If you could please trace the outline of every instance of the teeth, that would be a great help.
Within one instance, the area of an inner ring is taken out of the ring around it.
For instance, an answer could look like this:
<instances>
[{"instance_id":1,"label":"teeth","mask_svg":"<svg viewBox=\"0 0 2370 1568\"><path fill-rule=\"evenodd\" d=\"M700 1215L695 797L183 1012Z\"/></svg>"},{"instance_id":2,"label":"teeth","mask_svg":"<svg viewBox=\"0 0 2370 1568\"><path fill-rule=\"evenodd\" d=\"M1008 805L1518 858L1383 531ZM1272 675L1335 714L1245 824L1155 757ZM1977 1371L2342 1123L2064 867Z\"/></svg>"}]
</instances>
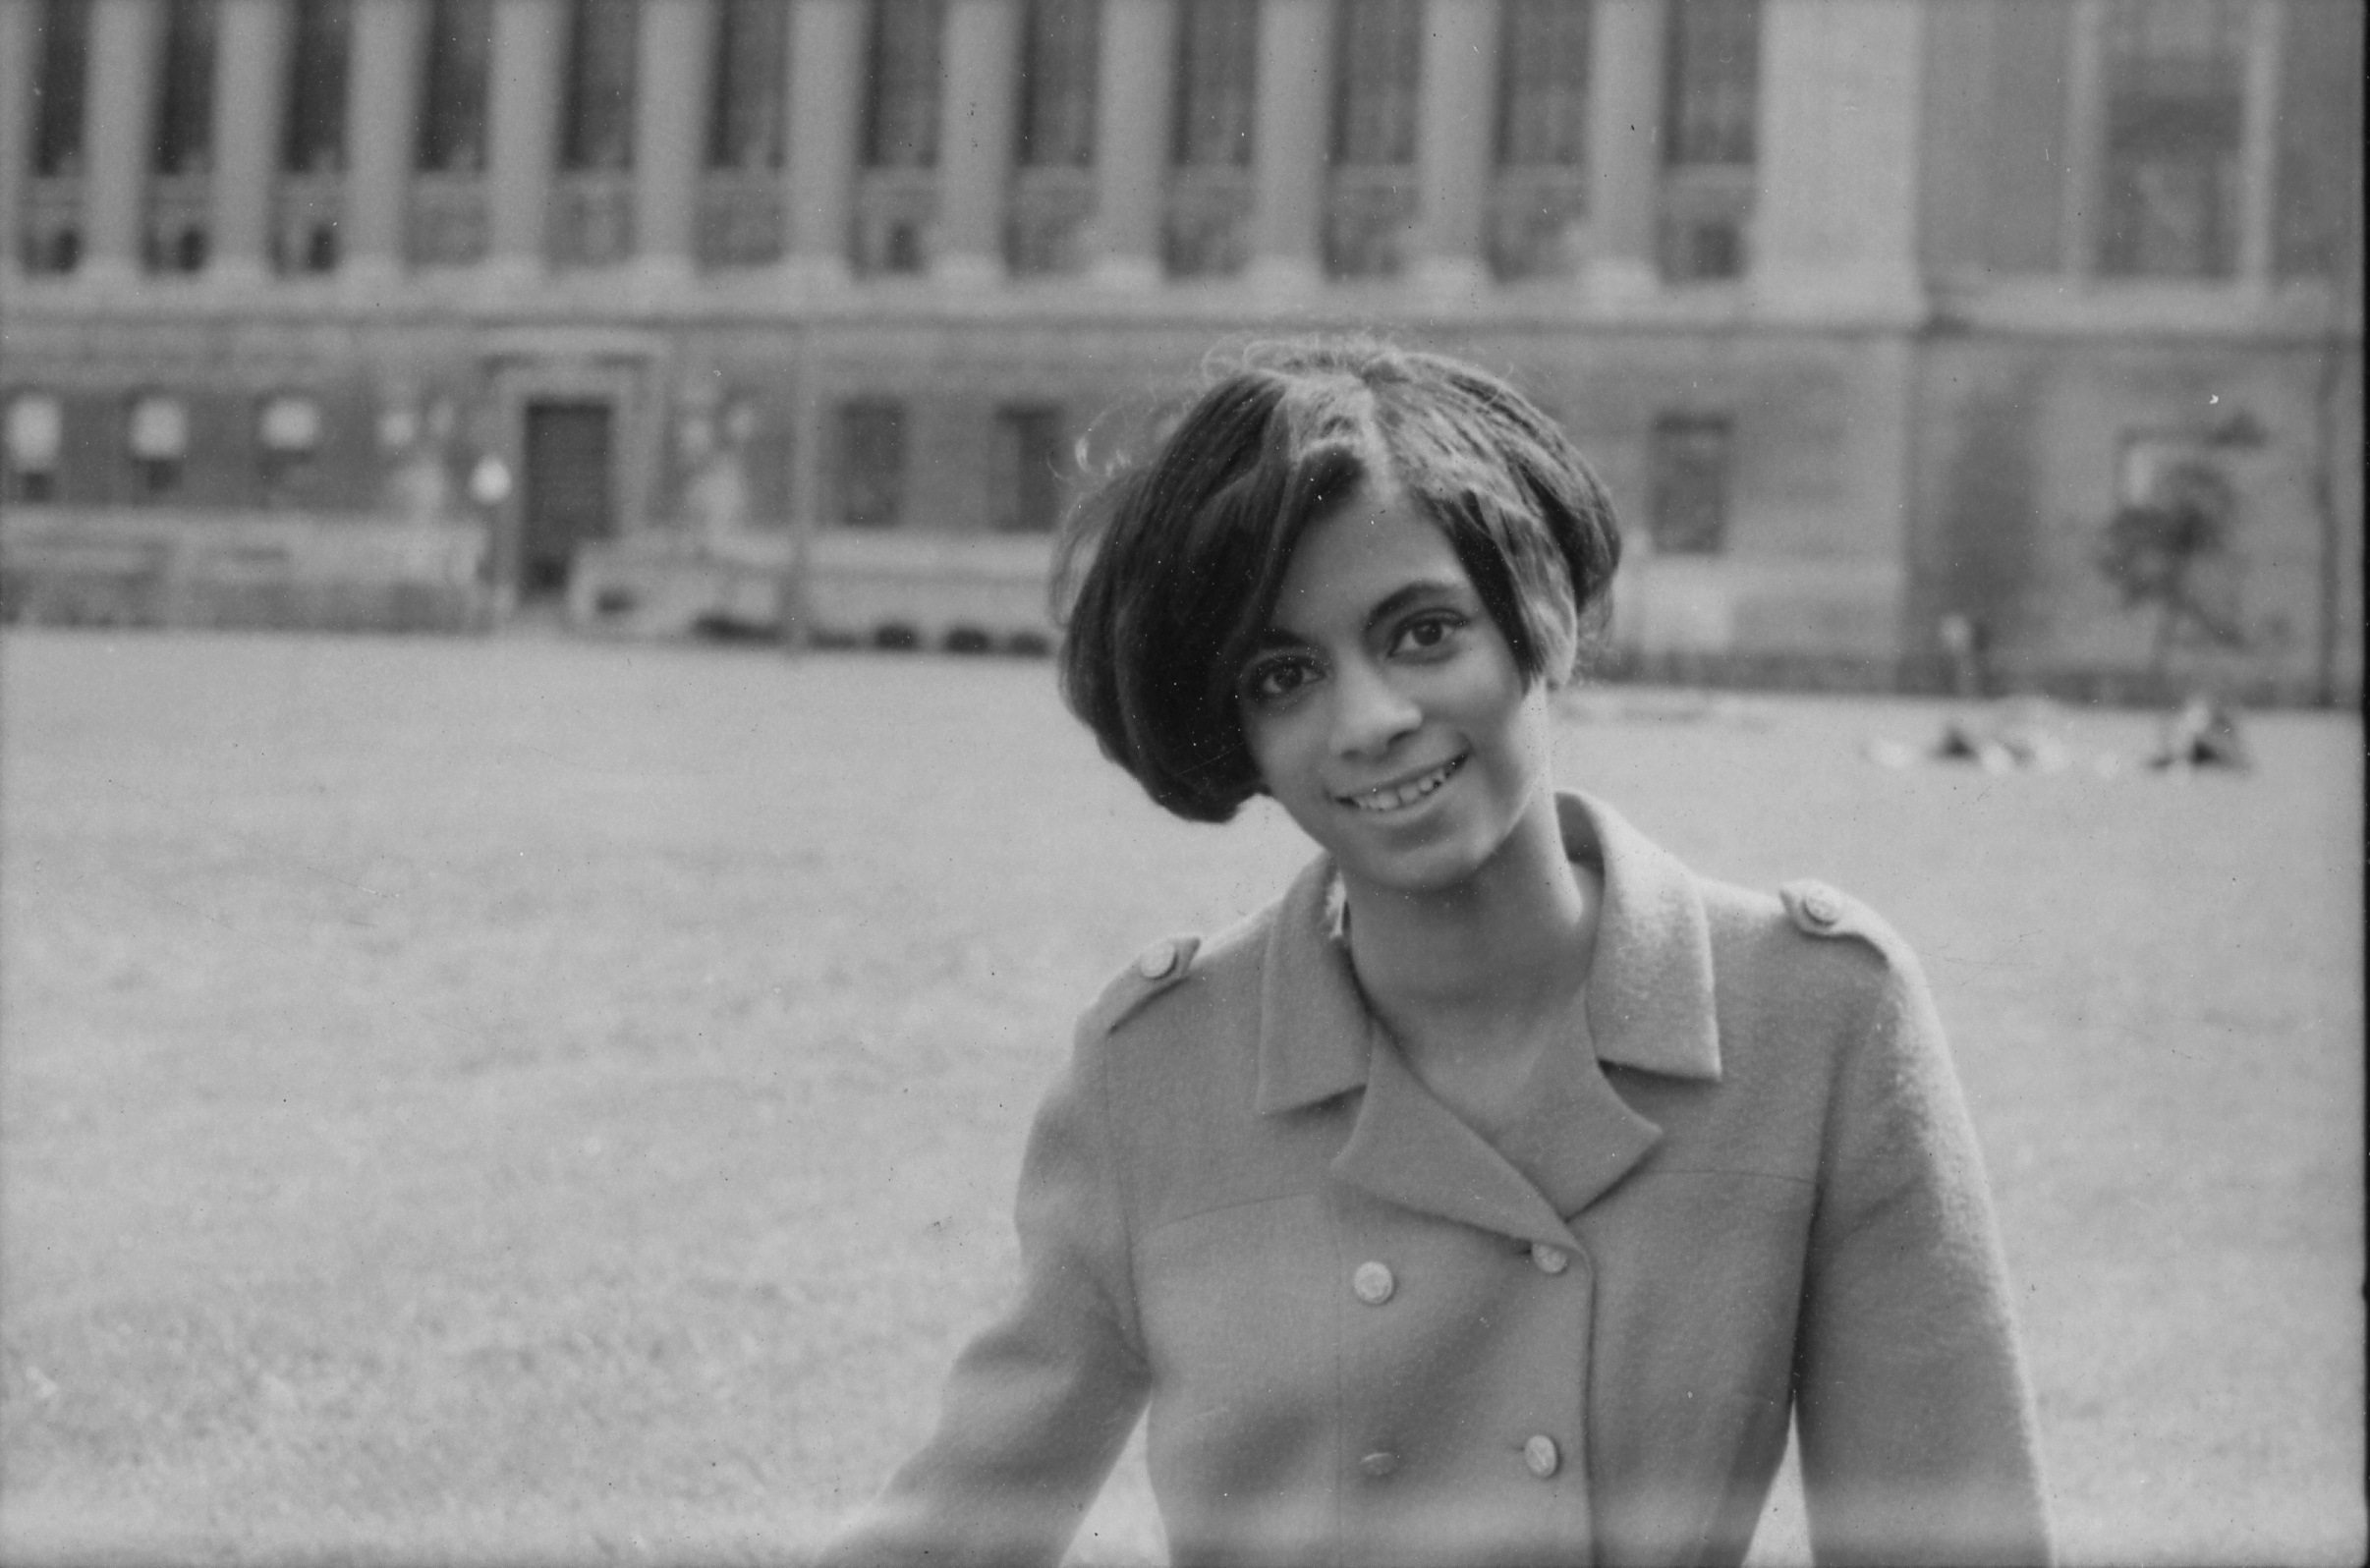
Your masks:
<instances>
[{"instance_id":1,"label":"teeth","mask_svg":"<svg viewBox=\"0 0 2370 1568\"><path fill-rule=\"evenodd\" d=\"M1401 809L1429 796L1444 784L1462 762L1461 757L1424 776L1394 788L1366 792L1351 798L1351 804L1358 810L1366 812L1383 812Z\"/></svg>"}]
</instances>

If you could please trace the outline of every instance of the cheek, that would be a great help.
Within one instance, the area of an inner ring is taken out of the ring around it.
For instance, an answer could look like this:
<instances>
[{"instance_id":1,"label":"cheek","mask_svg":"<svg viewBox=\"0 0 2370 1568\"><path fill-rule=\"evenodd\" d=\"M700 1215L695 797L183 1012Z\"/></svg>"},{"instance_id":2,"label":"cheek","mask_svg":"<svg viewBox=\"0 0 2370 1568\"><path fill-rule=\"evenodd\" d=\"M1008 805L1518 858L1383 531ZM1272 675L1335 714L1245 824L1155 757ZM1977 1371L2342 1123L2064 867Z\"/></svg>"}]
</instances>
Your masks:
<instances>
[{"instance_id":1,"label":"cheek","mask_svg":"<svg viewBox=\"0 0 2370 1568\"><path fill-rule=\"evenodd\" d=\"M1291 774L1289 729L1272 714L1257 715L1245 710L1240 721L1246 750L1251 759L1259 793L1278 798L1289 792Z\"/></svg>"}]
</instances>

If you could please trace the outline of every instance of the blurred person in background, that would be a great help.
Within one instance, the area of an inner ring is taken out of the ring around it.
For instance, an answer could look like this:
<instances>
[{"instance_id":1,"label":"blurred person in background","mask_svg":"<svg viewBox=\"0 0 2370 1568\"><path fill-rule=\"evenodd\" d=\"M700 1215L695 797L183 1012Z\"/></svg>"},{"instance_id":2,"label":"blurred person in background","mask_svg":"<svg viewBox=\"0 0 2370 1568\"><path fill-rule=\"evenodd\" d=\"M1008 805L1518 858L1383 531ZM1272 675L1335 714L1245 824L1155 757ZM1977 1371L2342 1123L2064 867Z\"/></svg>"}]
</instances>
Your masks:
<instances>
[{"instance_id":1,"label":"blurred person in background","mask_svg":"<svg viewBox=\"0 0 2370 1568\"><path fill-rule=\"evenodd\" d=\"M1356 339L1257 350L1211 387L1152 456L1116 477L1072 520L1059 574L1072 598L1060 670L1068 703L1162 809L1216 823L1269 795L1321 852L1278 901L1220 936L1157 943L1083 1015L1071 1067L1038 1112L1017 1199L1024 1274L1016 1303L955 1364L937 1431L823 1554L830 1563L1054 1562L1148 1406L1149 1472L1179 1563L1734 1563L1743 1557L1794 1430L1814 1550L1823 1562L2043 1562L2051 1553L2031 1402L1977 1146L1918 963L1877 915L1816 882L1757 893L1696 876L1600 801L1553 787L1550 700L1577 671L1619 560L1619 529L1603 487L1561 431L1503 380L1451 361Z\"/></svg>"}]
</instances>

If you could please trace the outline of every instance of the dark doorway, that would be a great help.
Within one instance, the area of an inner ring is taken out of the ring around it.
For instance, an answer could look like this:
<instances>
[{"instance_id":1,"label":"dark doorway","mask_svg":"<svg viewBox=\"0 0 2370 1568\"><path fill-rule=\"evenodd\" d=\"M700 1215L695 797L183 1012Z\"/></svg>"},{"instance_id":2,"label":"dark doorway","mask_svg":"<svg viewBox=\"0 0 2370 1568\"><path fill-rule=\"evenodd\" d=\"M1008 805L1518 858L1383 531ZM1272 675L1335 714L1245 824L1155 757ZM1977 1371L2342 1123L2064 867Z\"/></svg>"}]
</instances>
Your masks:
<instances>
[{"instance_id":1,"label":"dark doorway","mask_svg":"<svg viewBox=\"0 0 2370 1568\"><path fill-rule=\"evenodd\" d=\"M564 592L574 550L585 541L609 537L614 533L611 450L611 408L598 401L537 401L527 405L525 423L525 469L522 538L519 561L519 590L522 601Z\"/></svg>"}]
</instances>

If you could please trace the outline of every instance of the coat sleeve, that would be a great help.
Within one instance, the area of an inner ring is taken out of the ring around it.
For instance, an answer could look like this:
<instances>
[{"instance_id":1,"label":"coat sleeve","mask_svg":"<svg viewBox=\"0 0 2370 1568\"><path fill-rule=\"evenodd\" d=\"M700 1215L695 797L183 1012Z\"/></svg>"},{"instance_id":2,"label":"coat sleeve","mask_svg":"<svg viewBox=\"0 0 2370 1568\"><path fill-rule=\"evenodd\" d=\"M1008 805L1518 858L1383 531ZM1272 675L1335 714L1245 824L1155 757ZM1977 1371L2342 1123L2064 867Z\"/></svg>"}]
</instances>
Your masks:
<instances>
[{"instance_id":1,"label":"coat sleeve","mask_svg":"<svg viewBox=\"0 0 2370 1568\"><path fill-rule=\"evenodd\" d=\"M1062 1553L1135 1424L1149 1381L1136 1321L1125 1221L1113 1160L1097 1034L1084 1028L1072 1066L1040 1107L1029 1142L1015 1206L1023 1268L1018 1297L1003 1316L962 1351L949 1376L935 1432L895 1474L873 1503L821 1552L819 1563L833 1565L1054 1563Z\"/></svg>"},{"instance_id":2,"label":"coat sleeve","mask_svg":"<svg viewBox=\"0 0 2370 1568\"><path fill-rule=\"evenodd\" d=\"M1876 919L1853 907L1820 934L1862 937L1882 964L1862 984L1851 1045L1840 1059L1831 1103L1797 1349L1797 1422L1813 1555L1821 1564L2047 1563L2052 1551L2030 1392L1981 1158L1930 995L1913 957Z\"/></svg>"}]
</instances>

